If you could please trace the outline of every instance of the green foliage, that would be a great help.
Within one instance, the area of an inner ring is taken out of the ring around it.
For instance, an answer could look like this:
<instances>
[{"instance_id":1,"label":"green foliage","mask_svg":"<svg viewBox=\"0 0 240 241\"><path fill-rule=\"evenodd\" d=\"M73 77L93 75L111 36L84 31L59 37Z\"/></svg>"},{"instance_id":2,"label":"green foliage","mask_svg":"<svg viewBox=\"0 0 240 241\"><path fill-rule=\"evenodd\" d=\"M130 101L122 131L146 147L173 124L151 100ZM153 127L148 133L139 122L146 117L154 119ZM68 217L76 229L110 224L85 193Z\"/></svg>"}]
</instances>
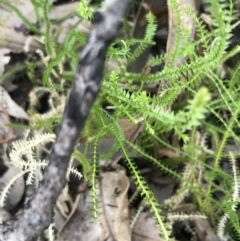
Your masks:
<instances>
[{"instance_id":1,"label":"green foliage","mask_svg":"<svg viewBox=\"0 0 240 241\"><path fill-rule=\"evenodd\" d=\"M156 222L159 227L159 232L164 239L165 240L171 240L170 237L171 231L166 228L166 224L164 222L164 217L160 215L161 211L160 206L152 191L151 191L146 182L141 176L138 170L133 161L128 158L128 154L124 152L126 158L129 169L133 176L138 189L139 189L141 196L144 197L145 203L150 209L150 213L151 211L154 215L154 219L157 221Z\"/></svg>"},{"instance_id":2,"label":"green foliage","mask_svg":"<svg viewBox=\"0 0 240 241\"><path fill-rule=\"evenodd\" d=\"M91 20L94 12L94 9L91 7L89 7L88 2L87 0L83 0L79 5L79 6L76 11L77 11L78 15L82 18L86 20Z\"/></svg>"},{"instance_id":3,"label":"green foliage","mask_svg":"<svg viewBox=\"0 0 240 241\"><path fill-rule=\"evenodd\" d=\"M239 90L240 65L230 66L224 80L221 76L221 71L226 61L238 55L240 51L240 47L229 50L235 16L234 3L230 0L207 0L212 24L208 28L192 9L185 7L183 13L175 0L170 0L169 4L176 13L177 18L175 44L172 52L160 56L156 56L148 60L141 73L133 73L128 71L128 67L137 60L144 50L155 44L153 40L157 27L157 22L154 15L150 13L146 15L147 23L145 35L143 39L128 38L115 40L108 50L106 63L113 62L117 70L109 71L107 65L100 95L91 112L90 116L83 133L87 138L87 144L94 143L94 151L93 160L88 161L84 153L75 150L73 157L81 162L84 180L92 185L93 217L98 218L97 176L99 161L97 145L100 139L110 134L116 141L110 151L101 155L105 160L118 150L122 151L128 167L145 202L153 214L165 240L170 240L166 222L161 215L161 209L152 191L129 155L126 143L159 169L177 179L180 183L180 188L168 203L169 208L183 201L185 197L191 194L195 204L202 214L206 215L213 227L217 230L219 219L219 213L227 215L230 225L236 232L239 238L239 215L230 209L238 202L231 197L230 188L236 185L236 175L228 174L221 169L221 163L228 154L225 149L229 142L239 143L240 122L239 124L240 99ZM52 134L59 122L68 96L68 89L72 81L79 58L78 54L81 48L86 42L87 36L73 29L68 33L62 43L56 43L57 33L51 34L51 22L48 14L51 9L48 1L32 0L38 20L44 22L45 29L41 31L32 24L15 6L5 0L0 3L14 11L42 43L44 51L38 51L39 61L25 63L21 66L16 67L0 77L0 83L9 76L26 68L30 79L41 87L30 92L30 102L29 113L33 121L29 126L15 125L33 131L39 131L46 130ZM143 133L144 140L140 139L137 144L130 143L125 138L118 121L124 118L136 124L140 122L144 123L145 129ZM180 159L184 160L185 168L182 174L176 171L175 166L179 164L177 160L169 159L167 163L147 151L156 146L166 148L178 154ZM73 14L77 14L79 22L91 19L95 8L88 5L88 1L84 0ZM185 14L191 16L196 28L197 37L195 41L190 38L188 29L182 30L181 22ZM44 113L39 113L38 106L40 91L49 94L48 103L50 108ZM168 82L168 86L154 96L144 89L148 84ZM178 148L174 147L165 137L171 135L184 143ZM146 73L146 68L166 63L161 71L153 73ZM45 70L40 81L35 77L35 69L41 67ZM205 142L205 132L212 138L211 151ZM106 103L115 111L110 115L102 106ZM216 202L214 195L219 192L226 197ZM183 57L187 60L179 65L175 65L176 60ZM215 181L221 179L221 185L216 186ZM228 233L230 228L225 228ZM191 185L186 184L190 181Z\"/></svg>"},{"instance_id":4,"label":"green foliage","mask_svg":"<svg viewBox=\"0 0 240 241\"><path fill-rule=\"evenodd\" d=\"M154 15L151 13L150 13L146 15L146 20L147 18L148 23L145 34L145 37L141 40L137 40L138 44L136 48L132 54L128 56L128 61L127 59L126 67L135 61L146 48L150 45L154 44L153 40L152 40L155 34L157 27L156 21ZM129 40L131 41L126 41L127 46L129 43L129 47L128 48L135 42L134 39Z\"/></svg>"},{"instance_id":5,"label":"green foliage","mask_svg":"<svg viewBox=\"0 0 240 241\"><path fill-rule=\"evenodd\" d=\"M200 88L196 94L195 95L193 100L188 100L189 104L185 107L185 111L179 111L176 116L175 125L175 127L176 133L186 141L189 140L188 136L183 134L187 131L185 130L190 130L197 126L201 126L201 122L205 117L205 113L207 113L207 103L209 102L210 98L210 93L209 93L207 88Z\"/></svg>"}]
</instances>

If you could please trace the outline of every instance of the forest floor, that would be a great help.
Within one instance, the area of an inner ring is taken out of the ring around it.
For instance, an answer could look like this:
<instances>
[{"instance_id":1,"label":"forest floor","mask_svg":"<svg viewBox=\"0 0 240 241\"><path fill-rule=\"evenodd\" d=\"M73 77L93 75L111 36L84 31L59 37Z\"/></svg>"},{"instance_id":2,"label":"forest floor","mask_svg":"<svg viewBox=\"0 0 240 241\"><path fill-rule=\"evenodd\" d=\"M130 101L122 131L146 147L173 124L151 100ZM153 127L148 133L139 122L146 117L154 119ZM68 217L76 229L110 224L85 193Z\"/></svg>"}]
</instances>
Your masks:
<instances>
[{"instance_id":1,"label":"forest floor","mask_svg":"<svg viewBox=\"0 0 240 241\"><path fill-rule=\"evenodd\" d=\"M209 85L207 79L201 79L198 83L199 88L203 86L209 87L209 92L214 100L226 98L226 106L220 106L219 114L235 135L227 133L221 129L223 125L208 112L207 118L200 118L202 122L184 132L183 137L190 136L192 146L182 139L172 130L161 131L153 130L158 139L150 139L144 130L147 126L143 119L137 123L123 114L116 122L124 138L135 145L140 146L150 157L142 154L137 150L126 145L122 150L116 144L116 136L108 132L103 136L98 126L87 124L88 130L81 134L75 150L67 178L68 182L58 199L52 224L38 240L84 240L99 241L110 240L127 241L129 236L134 241L161 241L165 240L186 241L190 240L205 241L240 240L239 213L233 214L226 212L227 201L231 199L229 210L238 210L239 194L238 158L240 147L237 137L237 116L235 124L231 122L233 114L228 111L227 103L231 96L222 97L220 90ZM80 21L76 11L79 6L79 1L55 0L48 0L48 8L41 12L41 1L20 0L4 1L0 5L0 152L0 220L6 220L11 216L21 215L25 203L34 195L41 180L43 170L47 165L47 159L55 138L55 134L65 106L76 66L77 57L72 57L72 64L69 60L55 63L56 68L50 71L54 87L58 80L67 79L63 86L64 90L54 89L44 83L55 53L75 39L69 37L72 30L81 33L80 37L84 42L91 30L91 22L85 19ZM119 32L118 38L141 39L145 37L148 24L147 14L151 12L154 15L157 27L151 44L145 46L138 57L127 68L127 72L147 75L161 72L171 61L167 60L150 67L148 63L151 58L172 54L177 43L182 41L177 34L179 25L188 31L188 37L194 39L196 44L199 39L196 24L191 16L182 11L186 5L193 10L209 32L215 27L207 8L211 1L191 0L175 0L178 6L174 9L164 0L140 0L134 2L126 15L127 28ZM119 88L135 93L140 90L153 98L169 87L168 79L164 81L144 84L129 88L127 82L119 84ZM237 73L240 77L239 56L237 49L236 54L224 61L218 63L218 69L214 69L222 83L226 83L235 69L239 68ZM239 46L239 30L240 1L234 1L236 19L226 54ZM164 106L165 110L179 110L193 99L184 89L170 104ZM45 33L46 28L50 28L49 34L56 34L54 46L55 50L50 49L52 56L47 55L48 51L46 42L35 30ZM118 62L110 58L106 62L106 73L122 71ZM183 55L175 59L174 65L178 68L192 60ZM116 107L107 101L100 106L111 116ZM128 150L127 158L133 162L138 174L133 174L123 150ZM40 141L44 132L49 132L47 144ZM13 150L18 151L21 161L15 163ZM146 184L155 197L142 192ZM145 200L149 198L151 202L157 202L157 211ZM89 1L92 8L99 6L99 1ZM160 163L158 167L148 160L152 157ZM200 46L197 54L204 55L204 47ZM217 171L211 172L214 163L219 163ZM229 223L221 222L223 217L230 219ZM106 163L111 163L112 169L106 169ZM177 12L176 8L181 12L181 20ZM233 103L239 103L235 95ZM136 178L141 179L139 188ZM79 46L78 50L79 54L83 46ZM208 44L214 46L214 40ZM182 77L183 84L187 77ZM138 47L134 46L131 51Z\"/></svg>"}]
</instances>

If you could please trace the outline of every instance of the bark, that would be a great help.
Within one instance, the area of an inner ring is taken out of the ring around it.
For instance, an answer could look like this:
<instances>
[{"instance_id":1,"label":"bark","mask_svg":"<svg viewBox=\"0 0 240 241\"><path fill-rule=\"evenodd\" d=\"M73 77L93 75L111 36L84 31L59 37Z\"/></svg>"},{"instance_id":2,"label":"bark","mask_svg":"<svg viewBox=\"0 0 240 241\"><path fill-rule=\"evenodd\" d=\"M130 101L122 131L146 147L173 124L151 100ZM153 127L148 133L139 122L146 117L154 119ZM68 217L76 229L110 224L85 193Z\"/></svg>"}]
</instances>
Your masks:
<instances>
[{"instance_id":1,"label":"bark","mask_svg":"<svg viewBox=\"0 0 240 241\"><path fill-rule=\"evenodd\" d=\"M66 182L66 174L70 158L75 144L87 118L91 107L100 89L103 72L105 58L108 47L115 37L120 27L124 13L132 0L106 0L104 4L94 15L92 29L87 43L81 54L69 100L64 112L62 121L59 127L55 144L53 146L49 159L49 165L44 173L44 177L35 196L25 205L23 213L20 217L9 220L3 223L0 227L0 241L32 241L42 233L50 224L53 218L53 210L57 199Z\"/></svg>"}]
</instances>

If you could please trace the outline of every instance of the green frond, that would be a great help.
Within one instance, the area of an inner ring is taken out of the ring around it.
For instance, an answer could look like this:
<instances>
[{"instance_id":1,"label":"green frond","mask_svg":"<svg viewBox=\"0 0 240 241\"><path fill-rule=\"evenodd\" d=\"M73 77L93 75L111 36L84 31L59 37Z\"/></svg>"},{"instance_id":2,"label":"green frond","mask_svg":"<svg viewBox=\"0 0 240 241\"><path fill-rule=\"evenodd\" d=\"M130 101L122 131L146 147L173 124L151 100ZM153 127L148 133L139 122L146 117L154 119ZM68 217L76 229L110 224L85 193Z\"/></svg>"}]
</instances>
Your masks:
<instances>
[{"instance_id":1,"label":"green frond","mask_svg":"<svg viewBox=\"0 0 240 241\"><path fill-rule=\"evenodd\" d=\"M144 39L150 41L152 40L156 31L157 27L157 25L155 17L150 11L146 16L146 19L148 23L147 26L145 33L145 35Z\"/></svg>"},{"instance_id":2,"label":"green frond","mask_svg":"<svg viewBox=\"0 0 240 241\"><path fill-rule=\"evenodd\" d=\"M240 71L240 63L238 63L234 70L231 71L231 79L229 81L229 88L234 91L234 87L235 89L238 85L239 87Z\"/></svg>"},{"instance_id":3,"label":"green frond","mask_svg":"<svg viewBox=\"0 0 240 241\"><path fill-rule=\"evenodd\" d=\"M229 156L230 154L230 160L232 168L233 187L231 188L233 189L232 196L231 200L227 200L227 202L225 202L224 209L224 214L221 218L218 224L217 234L220 240L225 240L224 230L226 226L226 224L228 220L229 219L235 229L236 235L240 237L240 227L239 218L237 214L236 213L237 206L239 205L240 185L239 186L240 183L239 168L236 162L234 155L230 151Z\"/></svg>"},{"instance_id":4,"label":"green frond","mask_svg":"<svg viewBox=\"0 0 240 241\"><path fill-rule=\"evenodd\" d=\"M24 166L25 164L21 162L23 154L24 155L28 155L29 151L31 152L35 147L41 144L42 145L44 145L50 142L54 142L55 140L55 135L50 133L38 133L34 138L30 138L26 141L27 140L18 140L13 142L12 145L13 146L9 156L10 156L11 162L12 163L17 166ZM33 158L31 157L30 157L31 159Z\"/></svg>"},{"instance_id":5,"label":"green frond","mask_svg":"<svg viewBox=\"0 0 240 241\"><path fill-rule=\"evenodd\" d=\"M122 59L126 59L130 57L130 55L131 49L130 51L131 44L129 42L122 40L116 39L113 44L112 43L108 50L107 55L110 58L116 58L118 60ZM117 43L118 47L114 47ZM140 42L142 41L137 41Z\"/></svg>"},{"instance_id":6,"label":"green frond","mask_svg":"<svg viewBox=\"0 0 240 241\"><path fill-rule=\"evenodd\" d=\"M82 0L80 4L79 5L79 6L76 10L76 11L80 17L86 20L91 20L93 16L94 10L92 7L89 7L89 4L87 0Z\"/></svg>"},{"instance_id":7,"label":"green frond","mask_svg":"<svg viewBox=\"0 0 240 241\"><path fill-rule=\"evenodd\" d=\"M203 45L204 49L207 50L209 49L209 45L211 33L208 32L205 27L203 22L197 15L190 7L185 5L184 8L187 13L191 16L194 21L196 28L196 30L198 34L200 41Z\"/></svg>"},{"instance_id":8,"label":"green frond","mask_svg":"<svg viewBox=\"0 0 240 241\"><path fill-rule=\"evenodd\" d=\"M75 148L74 152L73 153L73 157L77 160L78 160L82 167L82 174L85 182L88 182L90 177L89 176L91 168L89 161L84 154L80 152Z\"/></svg>"},{"instance_id":9,"label":"green frond","mask_svg":"<svg viewBox=\"0 0 240 241\"><path fill-rule=\"evenodd\" d=\"M93 218L96 220L98 220L99 216L98 204L97 187L98 183L98 179L97 179L99 158L97 154L97 146L99 139L105 131L104 127L96 136L94 143L94 147L92 164L91 173L91 187L92 185L91 192L92 200Z\"/></svg>"},{"instance_id":10,"label":"green frond","mask_svg":"<svg viewBox=\"0 0 240 241\"><path fill-rule=\"evenodd\" d=\"M158 64L163 63L164 63L165 60L166 62L166 55L159 55L161 56L157 56L152 58L147 62L147 66L152 67Z\"/></svg>"},{"instance_id":11,"label":"green frond","mask_svg":"<svg viewBox=\"0 0 240 241\"><path fill-rule=\"evenodd\" d=\"M169 230L168 231L167 226L163 217L163 216L160 215L161 211L160 206L152 191L149 188L146 182L140 174L138 170L133 161L129 159L127 154L125 153L124 152L127 163L129 169L132 174L138 189L139 190L141 195L144 199L145 200L145 204L149 207L151 213L152 212L153 214L155 219L160 230L159 231L160 235L165 239L163 240L169 241L171 240L170 236L171 234Z\"/></svg>"},{"instance_id":12,"label":"green frond","mask_svg":"<svg viewBox=\"0 0 240 241\"><path fill-rule=\"evenodd\" d=\"M174 63L179 56L179 52L182 47L183 46L180 46L182 40L181 38L183 37L182 32L181 25L181 21L182 15L177 2L176 0L169 0L167 3L172 10L173 10L176 16L174 19L177 21L174 23L175 29L174 44L173 49L170 54L169 52L168 59L168 66L170 66L174 65Z\"/></svg>"},{"instance_id":13,"label":"green frond","mask_svg":"<svg viewBox=\"0 0 240 241\"><path fill-rule=\"evenodd\" d=\"M55 46L51 46L53 43L50 36L50 20L48 16L49 14L50 5L48 0L44 0L43 3L43 9L42 7L43 13L43 18L45 27L44 40L45 45L48 56L52 56L52 48Z\"/></svg>"},{"instance_id":14,"label":"green frond","mask_svg":"<svg viewBox=\"0 0 240 241\"><path fill-rule=\"evenodd\" d=\"M140 42L131 54L128 59L126 64L127 66L134 62L134 60L136 60L146 48L154 43L152 40L156 31L157 27L155 16L154 16L151 12L146 15L146 18L148 22L147 27L145 33L145 37ZM128 44L128 41L126 41L126 44Z\"/></svg>"}]
</instances>

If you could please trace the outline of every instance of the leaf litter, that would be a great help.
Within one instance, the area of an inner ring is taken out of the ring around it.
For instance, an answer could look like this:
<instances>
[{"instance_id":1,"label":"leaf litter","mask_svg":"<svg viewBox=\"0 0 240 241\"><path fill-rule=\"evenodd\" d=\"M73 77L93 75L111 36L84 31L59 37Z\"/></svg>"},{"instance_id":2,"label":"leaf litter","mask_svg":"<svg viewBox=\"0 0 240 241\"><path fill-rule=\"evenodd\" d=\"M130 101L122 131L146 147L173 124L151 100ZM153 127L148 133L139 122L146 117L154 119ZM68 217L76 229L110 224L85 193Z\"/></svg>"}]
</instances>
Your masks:
<instances>
[{"instance_id":1,"label":"leaf litter","mask_svg":"<svg viewBox=\"0 0 240 241\"><path fill-rule=\"evenodd\" d=\"M97 179L97 193L98 201L97 206L99 215L97 221L93 219L92 193L86 186L81 190L84 185L81 181L74 184L79 191L70 197L71 186L66 186L59 198L59 204L56 208L55 214L56 231L59 231L57 236L59 241L70 240L93 240L146 241L163 240L152 216L147 207L143 207L136 220L131 231L131 221L138 210L141 197L137 197L133 208L129 203L136 188L133 181L126 171L125 163L120 160L120 165L115 166L112 170L107 170L103 167L99 167L99 173ZM141 2L133 16L134 20L132 36L136 38L143 38L146 30L146 14L151 11L157 19L158 25L157 33L158 53L154 52L149 46L128 69L139 74L149 58L160 53L171 53L176 46L176 35L177 15L165 1L146 0ZM38 49L43 49L42 44L27 33L27 27L20 17L15 14L6 6L0 4L0 21L5 23L0 32L0 77L5 74L5 67L10 63L11 53L23 53L30 56ZM22 119L29 121L29 116L24 108L14 101L6 90L0 85L0 144L12 142L16 137L13 128L5 125L11 123L11 118ZM161 203L171 197L177 185L176 181L170 180L169 186L159 180L169 180L159 171L154 178L154 169L142 156L131 153L137 164L147 179L147 172L151 173L149 182L159 181L152 186L153 191ZM175 233L181 237L174 240L185 240L185 234L182 230L190 226L190 231L195 230L194 235L201 241L213 241L218 240L208 220L201 218L186 221L179 220L173 222L177 227ZM23 196L25 189L22 176L15 183L8 196L7 206L1 207L0 218L6 220L9 216L7 211L17 208ZM197 0L193 1L185 1L176 1L183 16L182 31L189 30L189 37L195 42L196 29L194 21L185 10L186 5L194 11L199 11L201 2ZM31 1L21 0L17 1L10 1L33 25L37 24L37 19ZM63 1L62 5L57 5L49 14L52 20L63 18L75 9L78 3L68 3ZM175 150L159 147L156 151L158 157L167 157L173 161L181 158L179 152L180 144L172 139L171 143ZM62 21L62 28L57 39L60 44L78 22L78 18L71 16ZM119 123L126 139L130 138L138 126L127 119L121 119ZM171 212L188 214L188 220L192 210L196 211L194 207L191 211L191 203L183 201L187 208L179 203L174 210L168 210L164 215L167 219ZM111 149L114 144L114 138L105 136L99 140L105 143L98 149L106 152ZM166 80L159 85L151 85L147 84L144 88L160 94L170 81ZM78 31L87 35L91 27L91 23L83 20L77 27ZM183 56L172 61L166 61L166 65L178 67L185 64L187 59ZM1 176L0 183L6 183L5 177L12 172L10 179L20 172L9 165L7 172ZM206 13L201 13L201 18L212 28L212 22L210 16ZM82 136L81 151L88 145ZM110 61L110 70L116 68L114 63ZM58 25L51 24L52 31L56 30ZM150 67L146 72L153 72L157 69ZM21 83L17 87L21 95ZM94 147L89 152L92 156ZM184 99L184 93L179 97ZM185 43L180 41L179 46ZM75 162L76 168L80 166ZM163 40L166 45L161 45ZM41 25L42 30L46 26ZM163 66L157 66L159 70ZM144 169L146 165L148 170Z\"/></svg>"}]
</instances>

